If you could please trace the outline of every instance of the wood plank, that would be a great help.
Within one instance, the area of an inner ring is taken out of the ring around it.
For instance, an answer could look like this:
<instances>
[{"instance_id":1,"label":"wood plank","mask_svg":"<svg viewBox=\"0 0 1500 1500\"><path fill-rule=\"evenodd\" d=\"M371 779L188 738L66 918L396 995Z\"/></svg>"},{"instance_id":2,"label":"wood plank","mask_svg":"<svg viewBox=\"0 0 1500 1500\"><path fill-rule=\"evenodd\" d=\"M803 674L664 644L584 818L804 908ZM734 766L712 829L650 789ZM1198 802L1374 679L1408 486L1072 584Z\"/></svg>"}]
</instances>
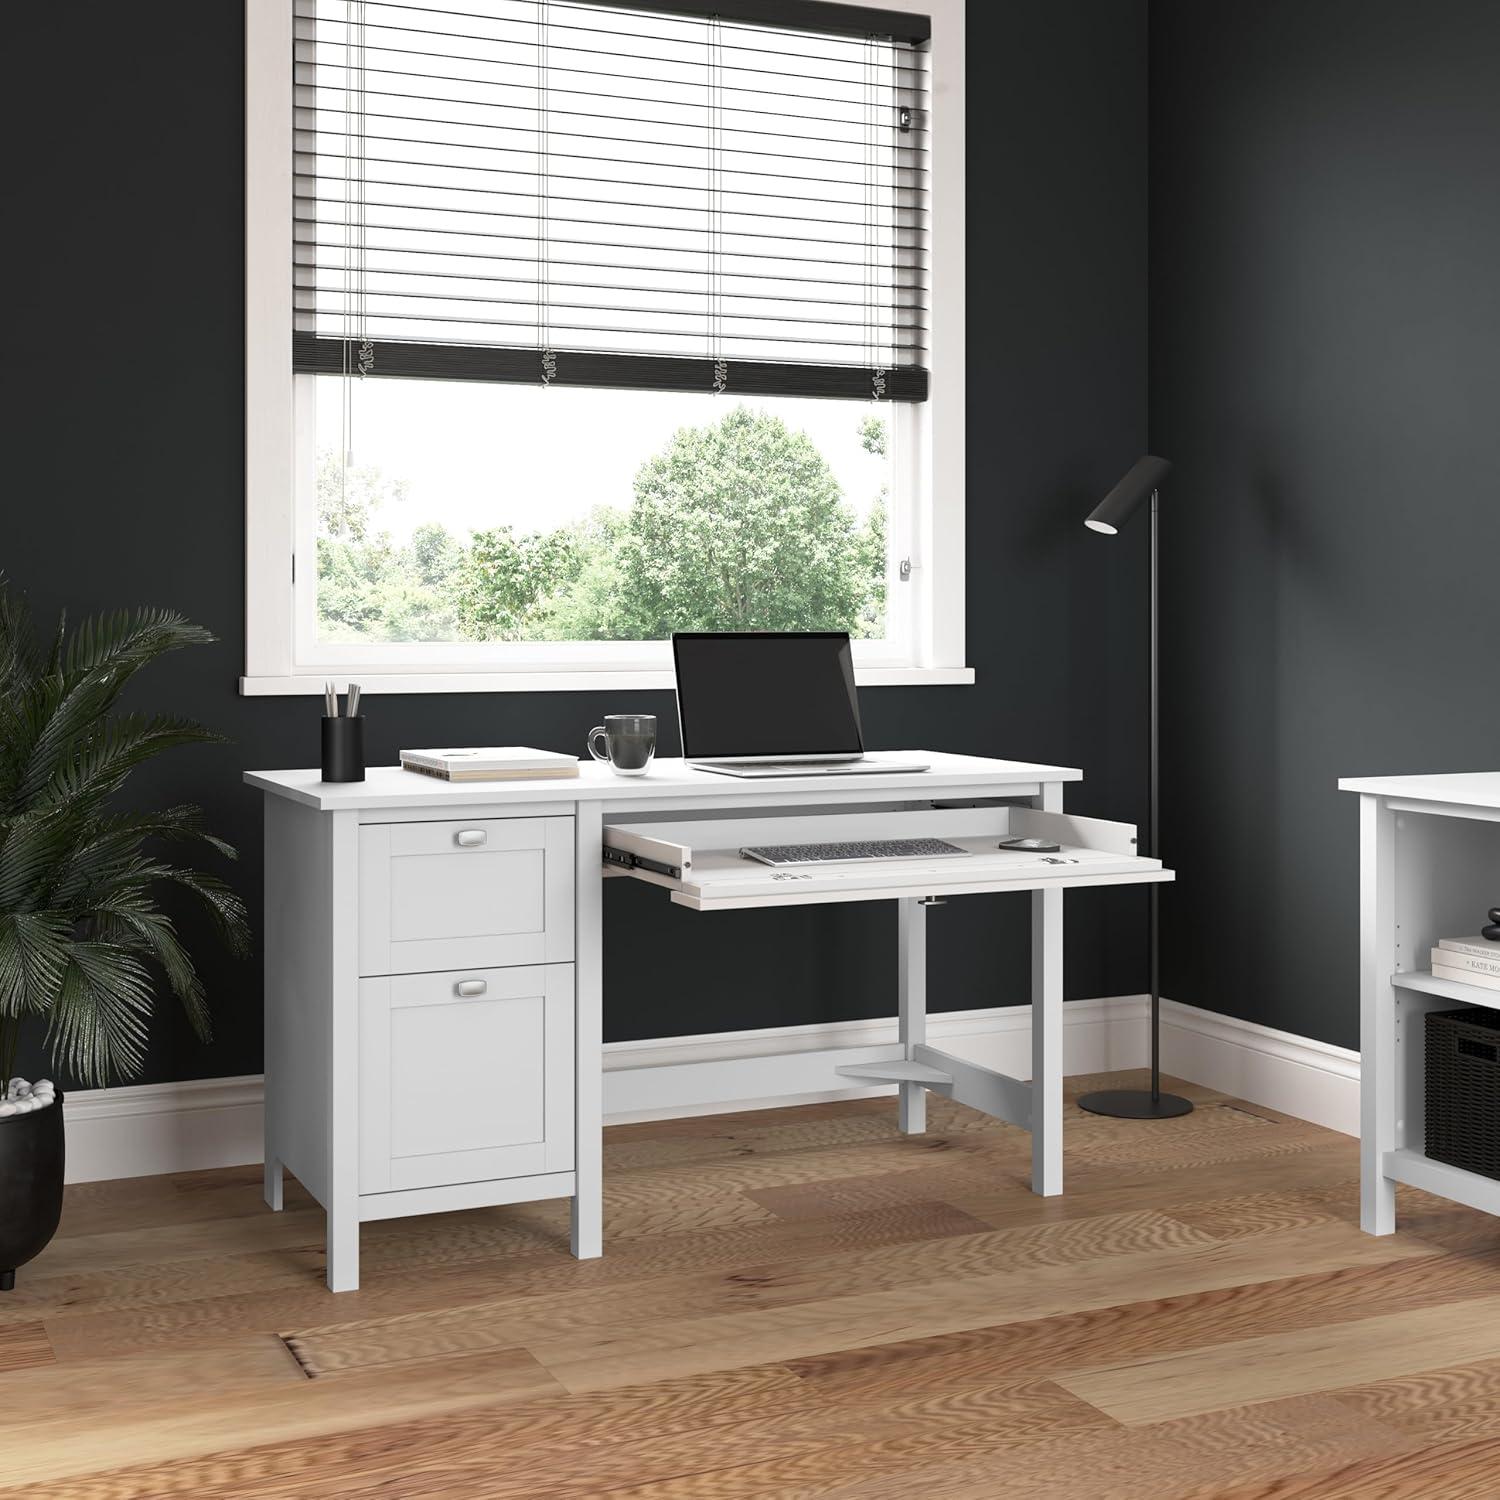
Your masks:
<instances>
[{"instance_id":1,"label":"wood plank","mask_svg":"<svg viewBox=\"0 0 1500 1500\"><path fill-rule=\"evenodd\" d=\"M1500 1440L1455 1444L1444 1444L1362 1459L1347 1459L1326 1467L1311 1464L1298 1473L1281 1476L1273 1483L1254 1482L1192 1493L1195 1500L1267 1500L1490 1500L1496 1493L1495 1475L1500 1469Z\"/></svg>"},{"instance_id":2,"label":"wood plank","mask_svg":"<svg viewBox=\"0 0 1500 1500\"><path fill-rule=\"evenodd\" d=\"M1492 1292L1500 1276L1500 1259L1470 1262L1447 1256L1429 1256L1223 1287L939 1335L827 1352L787 1361L790 1371L816 1384L828 1399L842 1399L845 1392L897 1392L933 1383L992 1382L1025 1374L1055 1379L1126 1357L1147 1357L1273 1331L1331 1327L1382 1312L1455 1303Z\"/></svg>"},{"instance_id":3,"label":"wood plank","mask_svg":"<svg viewBox=\"0 0 1500 1500\"><path fill-rule=\"evenodd\" d=\"M1500 1438L1500 1358L1466 1365L1424 1370L1411 1375L1334 1392L1335 1399L1366 1416L1431 1443Z\"/></svg>"},{"instance_id":4,"label":"wood plank","mask_svg":"<svg viewBox=\"0 0 1500 1500\"><path fill-rule=\"evenodd\" d=\"M1217 1343L1200 1349L1064 1376L1064 1386L1125 1424L1152 1422L1444 1366L1484 1359L1495 1351L1495 1320L1500 1317L1500 1294L1449 1304L1369 1317L1330 1328L1312 1328Z\"/></svg>"},{"instance_id":5,"label":"wood plank","mask_svg":"<svg viewBox=\"0 0 1500 1500\"><path fill-rule=\"evenodd\" d=\"M143 1368L125 1357L107 1361L86 1371L58 1365L64 1376L81 1375L93 1399L80 1400L72 1385L52 1389L50 1416L39 1401L29 1400L33 1415L28 1423L8 1421L3 1430L5 1480L31 1485L125 1463L152 1464L168 1459L258 1445L270 1431L287 1440L301 1440L358 1427L387 1427L396 1421L531 1397L559 1387L524 1350L489 1351L477 1357L407 1368L397 1380L382 1372L342 1381L309 1381L277 1340L265 1338L286 1371L285 1379L248 1384L235 1370L227 1368L188 1391L182 1379L154 1381L149 1398L138 1380ZM110 1375L116 1381L112 1399L103 1388ZM6 1387L2 1393L7 1401L17 1392Z\"/></svg>"},{"instance_id":6,"label":"wood plank","mask_svg":"<svg viewBox=\"0 0 1500 1500\"><path fill-rule=\"evenodd\" d=\"M0 1374L13 1371L30 1369L55 1362L54 1354L42 1323L38 1321L12 1323L0 1331Z\"/></svg>"},{"instance_id":7,"label":"wood plank","mask_svg":"<svg viewBox=\"0 0 1500 1500\"><path fill-rule=\"evenodd\" d=\"M1265 1497L1326 1492L1297 1489L1298 1477L1307 1466L1320 1473L1408 1452L1411 1442L1330 1401L1315 1398L1220 1412L1157 1426L1073 1436L1065 1442L1045 1443L1023 1451L1024 1463L943 1465L823 1492L827 1500L908 1500L914 1488L947 1500L1146 1500L1227 1499L1249 1480L1246 1493Z\"/></svg>"},{"instance_id":8,"label":"wood plank","mask_svg":"<svg viewBox=\"0 0 1500 1500\"><path fill-rule=\"evenodd\" d=\"M806 1386L783 1369L764 1367L629 1388L587 1396L543 1396L502 1405L479 1404L394 1424L355 1423L346 1430L175 1459L157 1458L71 1480L69 1500L125 1500L132 1496L228 1496L234 1499L329 1494L328 1477L336 1475L339 1498L369 1491L381 1494L434 1493L422 1486L441 1483L443 1474L478 1461L493 1469L532 1449L551 1453L560 1473L567 1471L564 1455L573 1449L586 1453L627 1433L640 1438L707 1432L730 1423L804 1407L808 1400ZM15 1495L17 1490L0 1488L0 1495Z\"/></svg>"},{"instance_id":9,"label":"wood plank","mask_svg":"<svg viewBox=\"0 0 1500 1500\"><path fill-rule=\"evenodd\" d=\"M449 1312L351 1322L301 1330L292 1336L299 1358L311 1372L327 1374L491 1348L561 1346L580 1336L597 1347L642 1326L670 1327L682 1322L826 1302L835 1290L852 1283L869 1293L927 1283L956 1288L969 1279L992 1280L997 1264L1016 1274L1029 1267L1067 1267L1106 1257L1132 1257L1213 1243L1206 1237L1162 1215L1134 1214L1055 1226L991 1231L933 1242L904 1244L744 1268L728 1278L718 1274L650 1281L636 1288L604 1287L593 1293L577 1289L458 1307Z\"/></svg>"},{"instance_id":10,"label":"wood plank","mask_svg":"<svg viewBox=\"0 0 1500 1500\"><path fill-rule=\"evenodd\" d=\"M1336 1225L1239 1244L1210 1243L1164 1253L1157 1250L1078 1263L1001 1270L955 1283L929 1282L885 1290L851 1292L785 1307L615 1325L607 1334L528 1341L527 1347L570 1390L584 1390L742 1364L790 1360L821 1350L850 1348L887 1341L895 1330L905 1337L951 1332L993 1324L997 1318L1021 1322L1070 1309L1113 1306L1123 1286L1150 1296L1236 1285L1269 1268L1274 1276L1419 1256L1422 1248L1395 1237L1375 1239Z\"/></svg>"},{"instance_id":11,"label":"wood plank","mask_svg":"<svg viewBox=\"0 0 1500 1500\"><path fill-rule=\"evenodd\" d=\"M456 1234L458 1245L452 1264L441 1255L444 1226L458 1227L472 1215L446 1215L391 1223L415 1226L419 1253L382 1255L365 1250L362 1288L331 1303L322 1282L324 1261L321 1248L302 1257L296 1281L280 1286L269 1304L264 1289L240 1290L237 1262L219 1262L219 1277L191 1283L194 1295L163 1299L142 1293L132 1281L117 1299L103 1289L90 1299L72 1282L65 1301L53 1307L47 1322L63 1353L87 1356L220 1338L229 1333L267 1328L269 1307L276 1308L276 1333L323 1324L334 1310L346 1321L451 1309L481 1301L555 1293L569 1298L646 1279L728 1272L786 1258L932 1242L989 1230L987 1225L948 1206L915 1200L897 1208L841 1217L811 1225L765 1221L654 1239L626 1239L600 1260L579 1263L567 1252L565 1208L556 1235L543 1253L517 1254L504 1224L496 1224L493 1242L477 1230ZM167 1287L182 1278L183 1265L162 1268Z\"/></svg>"}]
</instances>

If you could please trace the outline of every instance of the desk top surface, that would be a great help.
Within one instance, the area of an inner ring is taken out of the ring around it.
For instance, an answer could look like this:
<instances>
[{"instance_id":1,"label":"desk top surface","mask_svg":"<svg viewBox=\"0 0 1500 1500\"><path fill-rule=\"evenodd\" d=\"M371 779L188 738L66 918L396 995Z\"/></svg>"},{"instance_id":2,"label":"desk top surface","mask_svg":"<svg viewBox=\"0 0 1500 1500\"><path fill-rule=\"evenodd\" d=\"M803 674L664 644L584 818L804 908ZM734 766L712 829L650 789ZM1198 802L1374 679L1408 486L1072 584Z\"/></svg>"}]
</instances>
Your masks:
<instances>
[{"instance_id":1,"label":"desk top surface","mask_svg":"<svg viewBox=\"0 0 1500 1500\"><path fill-rule=\"evenodd\" d=\"M244 782L265 792L325 811L421 806L547 803L593 801L624 807L657 801L737 803L886 800L894 793L919 796L961 790L1004 796L1006 789L1032 783L1081 781L1081 769L916 750L872 753L872 758L927 761L928 771L881 774L791 776L750 780L695 770L679 759L656 759L645 777L623 777L592 761L581 762L579 778L452 783L387 766L369 768L362 783L323 783L317 768L244 772Z\"/></svg>"},{"instance_id":2,"label":"desk top surface","mask_svg":"<svg viewBox=\"0 0 1500 1500\"><path fill-rule=\"evenodd\" d=\"M1486 808L1500 808L1500 772L1482 772L1341 778L1338 784L1341 790L1398 798Z\"/></svg>"}]
</instances>

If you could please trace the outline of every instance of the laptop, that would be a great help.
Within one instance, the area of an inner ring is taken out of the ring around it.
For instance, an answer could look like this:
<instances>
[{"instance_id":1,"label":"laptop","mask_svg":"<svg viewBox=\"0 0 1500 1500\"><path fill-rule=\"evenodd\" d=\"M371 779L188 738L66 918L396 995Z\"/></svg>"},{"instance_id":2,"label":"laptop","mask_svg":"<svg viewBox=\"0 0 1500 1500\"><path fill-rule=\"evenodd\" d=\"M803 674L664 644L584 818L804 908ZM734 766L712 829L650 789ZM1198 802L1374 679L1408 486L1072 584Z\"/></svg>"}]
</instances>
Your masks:
<instances>
[{"instance_id":1,"label":"laptop","mask_svg":"<svg viewBox=\"0 0 1500 1500\"><path fill-rule=\"evenodd\" d=\"M696 769L745 778L906 773L928 770L925 762L865 755L849 638L847 632L677 632L672 637L683 758Z\"/></svg>"}]
</instances>

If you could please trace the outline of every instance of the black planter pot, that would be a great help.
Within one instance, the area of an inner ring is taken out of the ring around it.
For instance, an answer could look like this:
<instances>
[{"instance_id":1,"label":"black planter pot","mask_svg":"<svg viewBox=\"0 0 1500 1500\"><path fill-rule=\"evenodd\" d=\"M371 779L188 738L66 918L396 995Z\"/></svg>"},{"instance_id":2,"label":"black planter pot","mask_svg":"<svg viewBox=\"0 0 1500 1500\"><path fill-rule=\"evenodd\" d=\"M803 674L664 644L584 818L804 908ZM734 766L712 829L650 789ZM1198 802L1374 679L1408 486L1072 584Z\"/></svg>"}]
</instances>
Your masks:
<instances>
[{"instance_id":1,"label":"black planter pot","mask_svg":"<svg viewBox=\"0 0 1500 1500\"><path fill-rule=\"evenodd\" d=\"M15 1269L34 1258L49 1243L59 1224L62 1202L65 1155L63 1096L59 1091L55 1103L45 1109L0 1119L0 1292L14 1288Z\"/></svg>"}]
</instances>

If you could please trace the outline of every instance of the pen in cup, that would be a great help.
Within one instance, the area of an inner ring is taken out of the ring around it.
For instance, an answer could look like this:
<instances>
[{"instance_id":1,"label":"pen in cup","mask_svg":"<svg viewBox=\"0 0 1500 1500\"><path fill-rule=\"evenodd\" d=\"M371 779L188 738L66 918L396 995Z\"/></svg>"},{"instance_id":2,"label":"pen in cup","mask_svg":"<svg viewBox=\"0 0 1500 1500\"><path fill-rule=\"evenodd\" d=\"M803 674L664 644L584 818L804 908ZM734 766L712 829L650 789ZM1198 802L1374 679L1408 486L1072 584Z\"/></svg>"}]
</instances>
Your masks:
<instances>
[{"instance_id":1,"label":"pen in cup","mask_svg":"<svg viewBox=\"0 0 1500 1500\"><path fill-rule=\"evenodd\" d=\"M351 718L357 716L361 692L360 684L351 682L348 686L346 713Z\"/></svg>"},{"instance_id":2,"label":"pen in cup","mask_svg":"<svg viewBox=\"0 0 1500 1500\"><path fill-rule=\"evenodd\" d=\"M337 717L338 713L337 697L334 685L331 680L325 680L325 716L330 718Z\"/></svg>"}]
</instances>

